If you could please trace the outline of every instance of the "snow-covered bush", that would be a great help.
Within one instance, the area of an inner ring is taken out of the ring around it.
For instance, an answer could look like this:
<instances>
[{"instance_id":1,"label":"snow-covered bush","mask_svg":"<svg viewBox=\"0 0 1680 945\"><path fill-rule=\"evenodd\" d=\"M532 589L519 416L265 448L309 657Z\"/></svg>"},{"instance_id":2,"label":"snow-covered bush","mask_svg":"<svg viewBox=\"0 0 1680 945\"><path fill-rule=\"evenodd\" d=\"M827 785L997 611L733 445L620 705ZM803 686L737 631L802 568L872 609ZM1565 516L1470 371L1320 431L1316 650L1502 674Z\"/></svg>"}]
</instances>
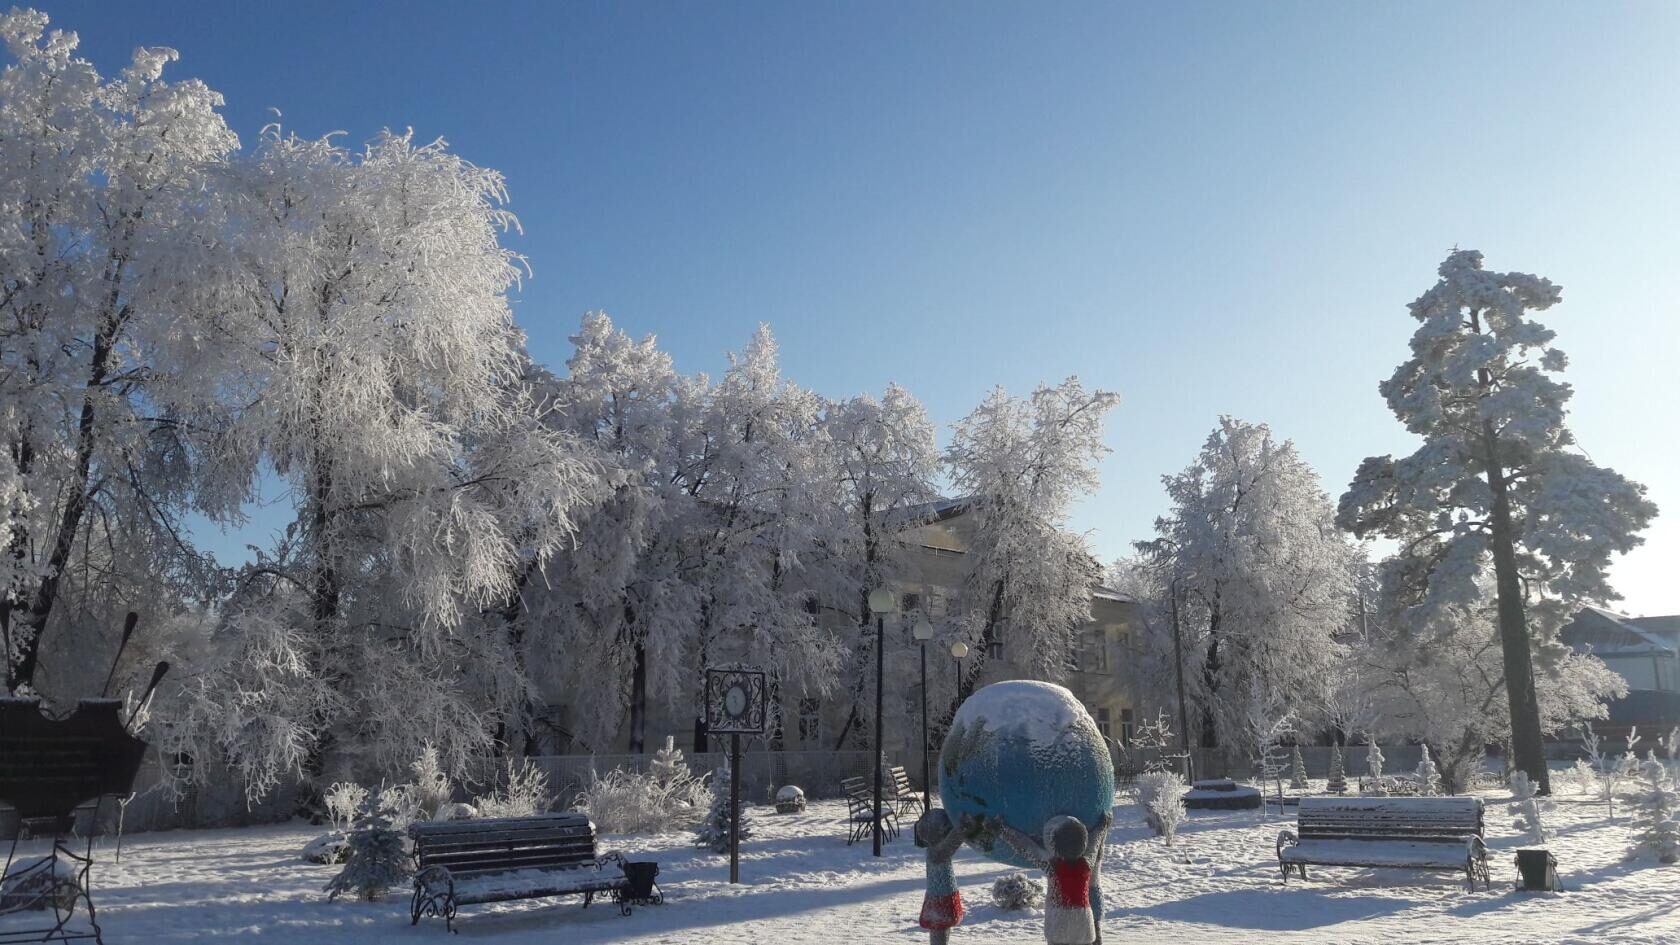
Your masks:
<instances>
[{"instance_id":1,"label":"snow-covered bush","mask_svg":"<svg viewBox=\"0 0 1680 945\"><path fill-rule=\"evenodd\" d=\"M1536 845L1544 844L1547 838L1541 818L1541 809L1537 794L1538 786L1531 781L1526 772L1519 770L1511 773L1510 782L1513 798L1508 810L1514 816L1513 827L1525 835L1530 843Z\"/></svg>"},{"instance_id":2,"label":"snow-covered bush","mask_svg":"<svg viewBox=\"0 0 1680 945\"><path fill-rule=\"evenodd\" d=\"M379 798L364 801L354 828L348 836L349 854L343 870L324 887L330 900L347 891L364 900L374 900L387 889L405 883L412 874L411 860L403 834L393 823L392 812L384 803L387 798L395 800L398 795L386 790Z\"/></svg>"},{"instance_id":3,"label":"snow-covered bush","mask_svg":"<svg viewBox=\"0 0 1680 945\"><path fill-rule=\"evenodd\" d=\"M997 878L991 887L991 897L994 904L1000 909L1008 911L1017 911L1040 908L1044 900L1044 890L1043 885L1022 872L1016 872Z\"/></svg>"},{"instance_id":4,"label":"snow-covered bush","mask_svg":"<svg viewBox=\"0 0 1680 945\"><path fill-rule=\"evenodd\" d=\"M1187 817L1187 812L1183 800L1185 784L1176 774L1168 774L1172 781L1162 785L1161 789L1150 802L1150 810L1159 833L1163 837L1169 847L1173 844L1177 830Z\"/></svg>"},{"instance_id":5,"label":"snow-covered bush","mask_svg":"<svg viewBox=\"0 0 1680 945\"><path fill-rule=\"evenodd\" d=\"M705 811L711 799L703 784L694 778L676 788L652 774L616 769L603 776L592 773L590 782L575 800L574 807L587 814L602 832L631 834L664 832L693 826Z\"/></svg>"},{"instance_id":6,"label":"snow-covered bush","mask_svg":"<svg viewBox=\"0 0 1680 945\"><path fill-rule=\"evenodd\" d=\"M453 802L454 786L443 766L436 746L428 741L410 767L414 777L414 794L421 815L426 819L435 819L438 812L443 806Z\"/></svg>"},{"instance_id":7,"label":"snow-covered bush","mask_svg":"<svg viewBox=\"0 0 1680 945\"><path fill-rule=\"evenodd\" d=\"M589 815L601 831L611 833L656 833L693 827L713 800L703 780L694 776L672 738L668 736L664 748L656 751L646 774L617 768L603 776L592 772L590 783L576 798L573 806Z\"/></svg>"},{"instance_id":8,"label":"snow-covered bush","mask_svg":"<svg viewBox=\"0 0 1680 945\"><path fill-rule=\"evenodd\" d=\"M712 801L709 811L697 830L695 840L696 846L709 848L715 853L725 853L729 851L731 822L730 813L731 776L728 767L721 767L715 772L712 782ZM751 836L751 821L747 814L747 803L743 797L738 810L739 822L739 839L744 840Z\"/></svg>"},{"instance_id":9,"label":"snow-covered bush","mask_svg":"<svg viewBox=\"0 0 1680 945\"><path fill-rule=\"evenodd\" d=\"M511 758L506 760L502 776L503 785L492 793L476 798L474 803L481 817L521 817L546 812L552 802L546 775L540 768L523 760L517 761Z\"/></svg>"},{"instance_id":10,"label":"snow-covered bush","mask_svg":"<svg viewBox=\"0 0 1680 945\"><path fill-rule=\"evenodd\" d=\"M59 858L48 864L46 856L16 861L0 887L0 914L20 910L72 910L78 896L77 873L74 865L67 859Z\"/></svg>"},{"instance_id":11,"label":"snow-covered bush","mask_svg":"<svg viewBox=\"0 0 1680 945\"><path fill-rule=\"evenodd\" d=\"M1183 796L1188 786L1176 772L1149 772L1138 777L1134 788L1137 806L1143 812L1145 821L1157 835L1165 837L1170 846L1178 827L1187 816L1183 803Z\"/></svg>"},{"instance_id":12,"label":"snow-covered bush","mask_svg":"<svg viewBox=\"0 0 1680 945\"><path fill-rule=\"evenodd\" d=\"M409 825L423 818L420 801L415 786L411 784L383 785L377 797L377 804L383 809L397 831L405 831Z\"/></svg>"},{"instance_id":13,"label":"snow-covered bush","mask_svg":"<svg viewBox=\"0 0 1680 945\"><path fill-rule=\"evenodd\" d=\"M1571 770L1571 776L1576 786L1577 793L1584 795L1595 795L1598 788L1598 774L1591 762L1585 759L1577 759Z\"/></svg>"},{"instance_id":14,"label":"snow-covered bush","mask_svg":"<svg viewBox=\"0 0 1680 945\"><path fill-rule=\"evenodd\" d=\"M1419 793L1426 796L1438 795L1441 791L1441 776L1430 754L1428 745L1420 745L1421 757L1415 773Z\"/></svg>"},{"instance_id":15,"label":"snow-covered bush","mask_svg":"<svg viewBox=\"0 0 1680 945\"><path fill-rule=\"evenodd\" d=\"M1649 758L1640 768L1641 791L1636 802L1636 840L1630 855L1653 855L1660 863L1669 864L1680 862L1680 794L1674 777L1667 766L1653 758Z\"/></svg>"},{"instance_id":16,"label":"snow-covered bush","mask_svg":"<svg viewBox=\"0 0 1680 945\"><path fill-rule=\"evenodd\" d=\"M441 822L472 819L479 816L477 809L472 804L460 803L447 803L439 807L430 819Z\"/></svg>"},{"instance_id":17,"label":"snow-covered bush","mask_svg":"<svg viewBox=\"0 0 1680 945\"><path fill-rule=\"evenodd\" d=\"M330 787L323 797L331 825L336 832L343 833L349 830L366 800L369 792L366 788L352 782L337 782Z\"/></svg>"},{"instance_id":18,"label":"snow-covered bush","mask_svg":"<svg viewBox=\"0 0 1680 945\"><path fill-rule=\"evenodd\" d=\"M300 857L307 862L325 865L342 863L347 859L349 852L348 838L345 832L335 830L311 840L306 844Z\"/></svg>"},{"instance_id":19,"label":"snow-covered bush","mask_svg":"<svg viewBox=\"0 0 1680 945\"><path fill-rule=\"evenodd\" d=\"M794 785L785 785L776 791L775 802L778 813L794 813L803 812L806 808L806 796L802 789Z\"/></svg>"}]
</instances>

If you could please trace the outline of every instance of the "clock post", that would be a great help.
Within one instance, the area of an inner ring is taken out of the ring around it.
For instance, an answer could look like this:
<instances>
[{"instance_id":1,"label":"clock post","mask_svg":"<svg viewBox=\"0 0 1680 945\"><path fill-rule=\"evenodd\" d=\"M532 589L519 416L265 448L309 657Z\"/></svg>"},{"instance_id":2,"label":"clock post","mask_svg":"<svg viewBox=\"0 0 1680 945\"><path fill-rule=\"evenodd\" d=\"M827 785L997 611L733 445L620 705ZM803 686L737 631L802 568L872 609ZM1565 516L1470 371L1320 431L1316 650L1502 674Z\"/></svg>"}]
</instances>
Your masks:
<instances>
[{"instance_id":1,"label":"clock post","mask_svg":"<svg viewBox=\"0 0 1680 945\"><path fill-rule=\"evenodd\" d=\"M767 690L764 671L745 667L727 667L706 670L706 707L708 728L711 732L730 735L730 883L739 883L739 855L741 768L741 734L762 734L766 728L767 710Z\"/></svg>"}]
</instances>

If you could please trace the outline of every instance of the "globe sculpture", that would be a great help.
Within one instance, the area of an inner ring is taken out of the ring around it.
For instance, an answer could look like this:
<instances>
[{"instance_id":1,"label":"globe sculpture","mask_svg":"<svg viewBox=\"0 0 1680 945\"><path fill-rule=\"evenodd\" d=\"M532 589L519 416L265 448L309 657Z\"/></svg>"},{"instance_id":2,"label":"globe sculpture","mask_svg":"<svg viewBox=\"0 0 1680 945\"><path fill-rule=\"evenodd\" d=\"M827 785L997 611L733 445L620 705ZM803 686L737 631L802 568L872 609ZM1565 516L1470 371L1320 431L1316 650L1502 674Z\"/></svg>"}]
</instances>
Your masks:
<instances>
[{"instance_id":1,"label":"globe sculpture","mask_svg":"<svg viewBox=\"0 0 1680 945\"><path fill-rule=\"evenodd\" d=\"M1001 817L1009 826L1038 838L1046 821L1059 814L1077 817L1091 830L1114 803L1114 774L1107 746L1090 715L1066 688L1043 682L1021 680L996 683L975 692L957 711L940 753L940 797L953 820L965 813ZM1031 867L989 830L982 830L969 844L991 859L1023 868Z\"/></svg>"}]
</instances>

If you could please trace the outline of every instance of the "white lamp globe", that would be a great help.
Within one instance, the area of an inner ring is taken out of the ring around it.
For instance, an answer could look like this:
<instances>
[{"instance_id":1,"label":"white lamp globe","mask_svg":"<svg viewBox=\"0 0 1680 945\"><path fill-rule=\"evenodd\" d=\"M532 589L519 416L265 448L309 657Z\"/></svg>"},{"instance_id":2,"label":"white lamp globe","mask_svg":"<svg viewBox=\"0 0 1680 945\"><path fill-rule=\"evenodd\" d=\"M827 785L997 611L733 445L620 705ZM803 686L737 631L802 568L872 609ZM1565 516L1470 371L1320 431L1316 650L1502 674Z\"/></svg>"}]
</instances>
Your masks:
<instances>
[{"instance_id":1,"label":"white lamp globe","mask_svg":"<svg viewBox=\"0 0 1680 945\"><path fill-rule=\"evenodd\" d=\"M915 640L924 643L932 638L934 634L934 628L930 621L924 616L917 620L912 630L912 635Z\"/></svg>"},{"instance_id":2,"label":"white lamp globe","mask_svg":"<svg viewBox=\"0 0 1680 945\"><path fill-rule=\"evenodd\" d=\"M878 615L891 612L895 609L896 597L890 589L878 588L869 592L868 599L868 606L871 612Z\"/></svg>"}]
</instances>

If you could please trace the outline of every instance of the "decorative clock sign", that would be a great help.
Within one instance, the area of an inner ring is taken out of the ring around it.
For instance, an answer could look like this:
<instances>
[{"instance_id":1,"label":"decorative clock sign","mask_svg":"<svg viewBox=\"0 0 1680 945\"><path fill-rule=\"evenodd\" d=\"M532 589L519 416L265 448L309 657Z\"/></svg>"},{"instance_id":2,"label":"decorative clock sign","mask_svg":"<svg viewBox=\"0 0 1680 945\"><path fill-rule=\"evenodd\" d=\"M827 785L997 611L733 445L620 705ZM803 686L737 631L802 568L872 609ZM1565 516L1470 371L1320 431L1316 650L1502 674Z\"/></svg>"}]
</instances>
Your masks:
<instances>
[{"instance_id":1,"label":"decorative clock sign","mask_svg":"<svg viewBox=\"0 0 1680 945\"><path fill-rule=\"evenodd\" d=\"M762 670L743 667L708 669L706 681L706 714L708 729L713 734L763 734L766 729L767 715L767 698L766 675Z\"/></svg>"}]
</instances>

